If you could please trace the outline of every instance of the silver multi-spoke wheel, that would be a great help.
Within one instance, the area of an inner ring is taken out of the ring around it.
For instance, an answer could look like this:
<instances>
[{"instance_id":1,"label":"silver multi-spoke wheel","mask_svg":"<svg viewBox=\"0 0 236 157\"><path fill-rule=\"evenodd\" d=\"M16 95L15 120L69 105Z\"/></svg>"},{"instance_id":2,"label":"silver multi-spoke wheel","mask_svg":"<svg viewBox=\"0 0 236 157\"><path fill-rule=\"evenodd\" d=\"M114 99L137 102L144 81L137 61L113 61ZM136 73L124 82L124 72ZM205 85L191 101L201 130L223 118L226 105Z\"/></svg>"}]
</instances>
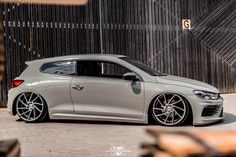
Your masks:
<instances>
[{"instance_id":1,"label":"silver multi-spoke wheel","mask_svg":"<svg viewBox=\"0 0 236 157\"><path fill-rule=\"evenodd\" d=\"M156 97L156 98L154 101L152 108L152 114L154 119L161 124L171 126L181 124L185 119L188 113L188 107L186 103L183 99L182 97L177 94L171 93L167 93L169 94L162 94Z\"/></svg>"},{"instance_id":2,"label":"silver multi-spoke wheel","mask_svg":"<svg viewBox=\"0 0 236 157\"><path fill-rule=\"evenodd\" d=\"M27 122L32 122L40 120L45 112L45 107L44 102L41 96L38 94L31 92L26 92L28 93L23 93L17 98L16 105L16 109L18 116L22 119Z\"/></svg>"}]
</instances>

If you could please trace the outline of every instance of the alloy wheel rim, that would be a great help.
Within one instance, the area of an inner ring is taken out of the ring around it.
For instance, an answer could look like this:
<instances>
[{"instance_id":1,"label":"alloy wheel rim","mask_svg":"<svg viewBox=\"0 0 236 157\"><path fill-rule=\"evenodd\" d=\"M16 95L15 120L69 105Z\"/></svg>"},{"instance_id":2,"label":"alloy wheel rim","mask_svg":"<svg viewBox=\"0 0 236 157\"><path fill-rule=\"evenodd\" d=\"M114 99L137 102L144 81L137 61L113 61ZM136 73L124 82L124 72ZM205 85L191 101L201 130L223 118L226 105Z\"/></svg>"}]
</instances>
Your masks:
<instances>
[{"instance_id":1,"label":"alloy wheel rim","mask_svg":"<svg viewBox=\"0 0 236 157\"><path fill-rule=\"evenodd\" d=\"M38 119L41 115L43 113L44 107L44 103L41 96L35 93L29 92L27 93L23 93L18 97L16 105L16 110L19 117L26 121L34 121Z\"/></svg>"},{"instance_id":2,"label":"alloy wheel rim","mask_svg":"<svg viewBox=\"0 0 236 157\"><path fill-rule=\"evenodd\" d=\"M184 118L186 114L186 105L183 99L179 95L175 94L161 94L155 99L153 107L153 115L156 120L165 125L175 125L181 122Z\"/></svg>"}]
</instances>

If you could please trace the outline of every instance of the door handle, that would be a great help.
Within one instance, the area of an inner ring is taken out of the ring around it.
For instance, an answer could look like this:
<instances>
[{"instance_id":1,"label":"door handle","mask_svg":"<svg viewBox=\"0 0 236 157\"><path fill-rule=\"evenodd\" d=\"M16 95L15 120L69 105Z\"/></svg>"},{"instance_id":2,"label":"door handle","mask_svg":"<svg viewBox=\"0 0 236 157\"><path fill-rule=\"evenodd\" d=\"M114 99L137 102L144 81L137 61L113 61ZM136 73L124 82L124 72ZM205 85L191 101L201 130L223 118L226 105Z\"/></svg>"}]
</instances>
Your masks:
<instances>
[{"instance_id":1,"label":"door handle","mask_svg":"<svg viewBox=\"0 0 236 157\"><path fill-rule=\"evenodd\" d=\"M72 85L72 88L76 90L83 90L84 86L82 85Z\"/></svg>"}]
</instances>

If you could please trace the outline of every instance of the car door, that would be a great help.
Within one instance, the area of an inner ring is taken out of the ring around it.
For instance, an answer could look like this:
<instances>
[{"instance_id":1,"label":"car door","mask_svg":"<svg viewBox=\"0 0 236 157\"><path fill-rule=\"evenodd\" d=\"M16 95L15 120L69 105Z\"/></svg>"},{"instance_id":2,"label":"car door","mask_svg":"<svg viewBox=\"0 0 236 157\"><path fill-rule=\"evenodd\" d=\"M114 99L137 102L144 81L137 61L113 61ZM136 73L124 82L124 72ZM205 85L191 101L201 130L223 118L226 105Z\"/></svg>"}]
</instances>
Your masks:
<instances>
[{"instance_id":1,"label":"car door","mask_svg":"<svg viewBox=\"0 0 236 157\"><path fill-rule=\"evenodd\" d=\"M43 64L41 68L40 67L41 74L39 78L35 78L38 80L33 83L36 87L38 92L47 100L47 102L50 106L50 112L53 113L72 113L74 112L72 103L71 102L70 87L72 79L76 74L76 61L72 60L64 60L62 61L56 61L50 62Z\"/></svg>"},{"instance_id":2,"label":"car door","mask_svg":"<svg viewBox=\"0 0 236 157\"><path fill-rule=\"evenodd\" d=\"M115 63L103 61L78 61L77 64L78 72L78 76L73 78L71 85L71 94L75 112L82 115L86 115L107 116L112 117L135 118L139 118L143 116L144 106L144 85L142 81L132 81L124 80L122 76L125 72L131 71Z\"/></svg>"}]
</instances>

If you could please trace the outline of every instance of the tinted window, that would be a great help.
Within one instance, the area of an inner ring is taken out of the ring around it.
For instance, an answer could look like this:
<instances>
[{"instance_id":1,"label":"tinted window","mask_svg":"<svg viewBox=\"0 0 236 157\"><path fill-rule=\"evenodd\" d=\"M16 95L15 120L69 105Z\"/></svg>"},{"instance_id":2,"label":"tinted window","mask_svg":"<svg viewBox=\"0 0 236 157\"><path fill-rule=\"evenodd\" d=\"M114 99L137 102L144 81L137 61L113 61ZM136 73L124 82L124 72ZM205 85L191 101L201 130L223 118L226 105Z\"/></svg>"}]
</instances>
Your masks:
<instances>
[{"instance_id":1,"label":"tinted window","mask_svg":"<svg viewBox=\"0 0 236 157\"><path fill-rule=\"evenodd\" d=\"M79 61L77 64L77 70L78 68L77 74L80 76L87 76L104 77L121 78L123 78L123 75L128 72L130 72L129 70L117 64L109 62L97 61Z\"/></svg>"},{"instance_id":2,"label":"tinted window","mask_svg":"<svg viewBox=\"0 0 236 157\"><path fill-rule=\"evenodd\" d=\"M163 76L166 75L159 72L156 71L150 67L141 62L137 61L127 57L122 57L119 59L121 59L133 65L142 70L150 75L155 76Z\"/></svg>"},{"instance_id":3,"label":"tinted window","mask_svg":"<svg viewBox=\"0 0 236 157\"><path fill-rule=\"evenodd\" d=\"M45 73L53 74L66 75L76 75L76 61L60 61L56 62L53 62L44 64L41 68L41 71Z\"/></svg>"}]
</instances>

